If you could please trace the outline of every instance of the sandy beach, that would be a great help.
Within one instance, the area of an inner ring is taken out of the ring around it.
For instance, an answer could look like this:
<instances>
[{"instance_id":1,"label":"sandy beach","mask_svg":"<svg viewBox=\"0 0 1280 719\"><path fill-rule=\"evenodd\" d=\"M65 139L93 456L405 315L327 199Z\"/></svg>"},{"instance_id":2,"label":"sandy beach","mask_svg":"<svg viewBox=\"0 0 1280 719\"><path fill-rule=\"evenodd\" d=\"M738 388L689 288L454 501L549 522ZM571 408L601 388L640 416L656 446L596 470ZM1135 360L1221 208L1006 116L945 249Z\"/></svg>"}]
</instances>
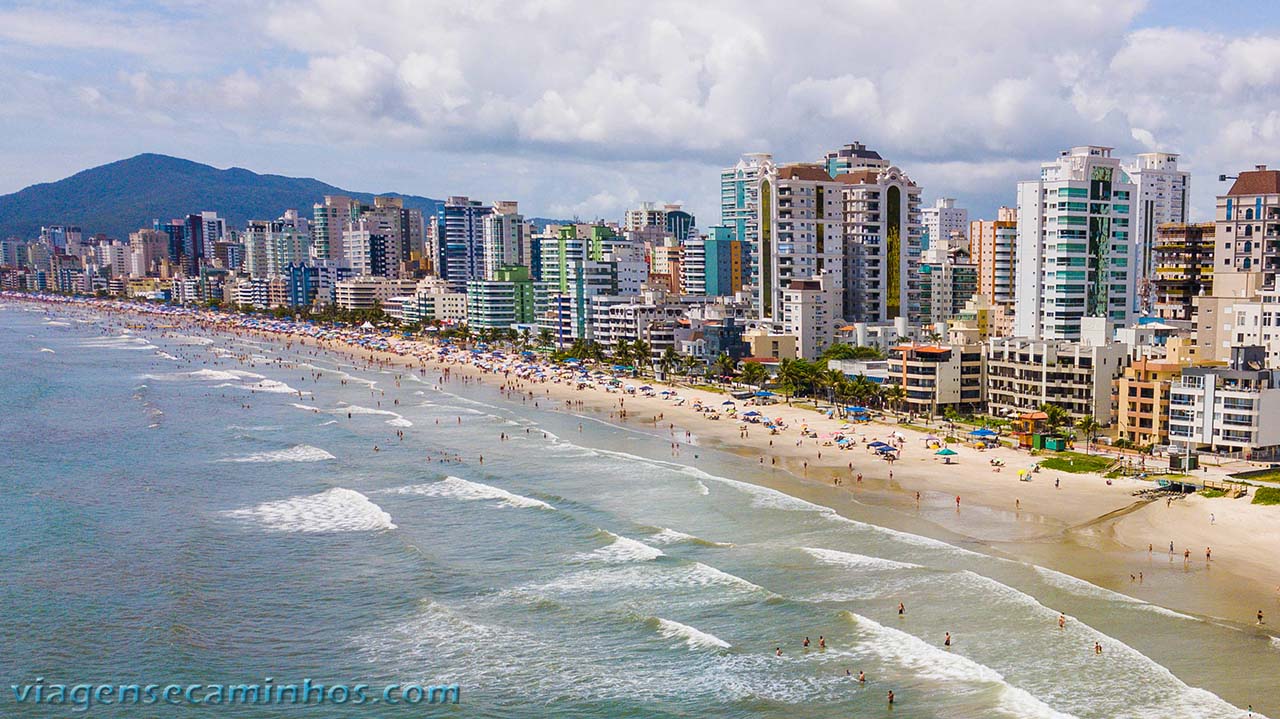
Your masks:
<instances>
[{"instance_id":1,"label":"sandy beach","mask_svg":"<svg viewBox=\"0 0 1280 719\"><path fill-rule=\"evenodd\" d=\"M953 463L947 464L925 445L927 434L898 424L874 422L855 425L845 433L857 438L857 447L843 450L823 439L846 425L843 420L783 403L755 408L786 423L786 429L774 435L758 423L748 425L725 415L717 421L694 409L695 399L719 407L727 395L673 385L685 403L553 379L521 379L504 369L473 365L470 352L440 353L432 343L400 341L385 349L361 348L340 340L233 325L227 315L188 317L135 315L151 323L185 322L215 338L219 332L254 334L277 341L312 346L349 357L358 364L423 372L431 382L479 382L514 399L527 401L670 439L673 461L697 465L699 452L711 449L730 452L774 470L770 486L842 512L855 504L883 508L884 523L992 554L1029 561L1157 605L1246 627L1259 609L1280 622L1280 576L1273 559L1280 546L1280 534L1269 530L1280 522L1280 507L1252 505L1248 499L1185 497L1170 503L1138 497L1133 493L1153 486L1149 481L1042 470L1020 482L1018 469L1029 469L1040 457L1005 447L982 451L959 445ZM901 459L890 464L862 446L865 442L888 439L893 432L902 438ZM96 311L134 314L136 309L93 303L78 303ZM662 389L664 385L645 378L626 382ZM818 434L818 439L800 437L803 426ZM1212 468L1205 477L1220 478L1224 471ZM1002 471L993 471L992 459L1004 461Z\"/></svg>"}]
</instances>

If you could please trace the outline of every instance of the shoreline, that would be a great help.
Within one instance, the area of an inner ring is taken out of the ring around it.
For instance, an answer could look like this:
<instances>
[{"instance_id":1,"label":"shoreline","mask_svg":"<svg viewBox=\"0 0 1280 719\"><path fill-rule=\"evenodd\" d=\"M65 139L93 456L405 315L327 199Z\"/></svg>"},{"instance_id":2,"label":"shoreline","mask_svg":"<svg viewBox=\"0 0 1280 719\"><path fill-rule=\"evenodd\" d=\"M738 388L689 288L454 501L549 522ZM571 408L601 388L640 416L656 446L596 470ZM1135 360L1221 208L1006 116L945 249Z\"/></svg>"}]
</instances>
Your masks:
<instances>
[{"instance_id":1,"label":"shoreline","mask_svg":"<svg viewBox=\"0 0 1280 719\"><path fill-rule=\"evenodd\" d=\"M532 383L496 374L452 356L440 359L431 343L399 341L387 349L361 347L342 341L228 325L226 314L216 319L78 300L74 305L94 311L184 322L220 334L248 333L281 344L296 343L352 358L391 366L466 374L511 402L505 383L519 384L522 391L555 401L544 409L593 419L660 438L666 433L674 445L672 461L695 465L687 454L701 447L730 454L772 470L768 486L847 515L853 502L894 521L886 525L1054 570L1144 602L1276 637L1268 627L1252 627L1252 611L1262 608L1269 618L1280 615L1280 574L1271 565L1280 537L1272 529L1280 518L1280 507L1249 505L1248 501L1190 496L1171 503L1139 500L1132 493L1152 484L1124 477L1108 485L1101 476L1042 470L1027 482L1018 481L1017 470L1037 461L1025 452L1004 448L983 452L961 447L957 463L946 465L922 445L924 434L910 428L872 422L852 428L859 441L881 439L894 432L906 437L901 459L890 466L861 447L843 451L813 439L800 440L795 428L804 422L821 437L845 423L811 410L775 403L767 414L782 417L792 426L773 436L760 425L749 425L745 437L734 419L710 420L692 409L659 399L549 381ZM700 397L718 404L726 395L674 385L684 398ZM6 296L50 308L60 304L35 298ZM993 472L986 460L997 457L1006 461L1002 472ZM1139 571L1145 575L1142 584L1122 581ZM1213 546L1213 561L1205 562L1204 549ZM659 388L669 385L647 380L632 380ZM1175 540L1175 556L1168 555L1168 540ZM407 345L421 354L400 353Z\"/></svg>"}]
</instances>

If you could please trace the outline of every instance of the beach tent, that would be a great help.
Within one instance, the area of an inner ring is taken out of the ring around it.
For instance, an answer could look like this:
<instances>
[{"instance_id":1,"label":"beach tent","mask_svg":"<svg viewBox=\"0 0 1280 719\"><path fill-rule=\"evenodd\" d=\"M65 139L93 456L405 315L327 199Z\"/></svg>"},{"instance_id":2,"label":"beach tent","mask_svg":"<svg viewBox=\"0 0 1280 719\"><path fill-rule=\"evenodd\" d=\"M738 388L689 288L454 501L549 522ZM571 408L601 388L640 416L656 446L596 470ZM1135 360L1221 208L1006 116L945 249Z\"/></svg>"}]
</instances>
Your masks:
<instances>
[{"instance_id":1,"label":"beach tent","mask_svg":"<svg viewBox=\"0 0 1280 719\"><path fill-rule=\"evenodd\" d=\"M774 393L766 390L760 390L755 393L755 397L769 397L774 396Z\"/></svg>"},{"instance_id":2,"label":"beach tent","mask_svg":"<svg viewBox=\"0 0 1280 719\"><path fill-rule=\"evenodd\" d=\"M987 428L982 428L969 432L969 435L974 437L985 438L993 437L997 436L997 433Z\"/></svg>"},{"instance_id":3,"label":"beach tent","mask_svg":"<svg viewBox=\"0 0 1280 719\"><path fill-rule=\"evenodd\" d=\"M367 321L361 325L360 324L360 329L368 330L375 329L375 326L370 322Z\"/></svg>"}]
</instances>

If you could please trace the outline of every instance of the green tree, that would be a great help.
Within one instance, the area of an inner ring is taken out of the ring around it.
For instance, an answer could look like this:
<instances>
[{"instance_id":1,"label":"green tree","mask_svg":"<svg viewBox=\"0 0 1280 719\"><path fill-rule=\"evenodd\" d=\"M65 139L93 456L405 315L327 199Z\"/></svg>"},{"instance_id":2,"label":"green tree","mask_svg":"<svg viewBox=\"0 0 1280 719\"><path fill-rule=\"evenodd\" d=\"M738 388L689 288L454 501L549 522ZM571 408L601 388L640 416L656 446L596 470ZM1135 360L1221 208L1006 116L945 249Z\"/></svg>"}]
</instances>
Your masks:
<instances>
[{"instance_id":1,"label":"green tree","mask_svg":"<svg viewBox=\"0 0 1280 719\"><path fill-rule=\"evenodd\" d=\"M727 352L721 352L714 361L712 367L713 371L716 376L726 378L726 380L731 382L737 372L737 361L732 358Z\"/></svg>"},{"instance_id":2,"label":"green tree","mask_svg":"<svg viewBox=\"0 0 1280 719\"><path fill-rule=\"evenodd\" d=\"M1061 406L1051 403L1043 403L1040 408L1040 411L1046 414L1046 424L1051 433L1055 433L1066 424L1070 421L1070 416L1068 411Z\"/></svg>"},{"instance_id":3,"label":"green tree","mask_svg":"<svg viewBox=\"0 0 1280 719\"><path fill-rule=\"evenodd\" d=\"M769 376L768 370L761 362L749 361L742 364L740 379L743 383L759 388L768 380Z\"/></svg>"},{"instance_id":4,"label":"green tree","mask_svg":"<svg viewBox=\"0 0 1280 719\"><path fill-rule=\"evenodd\" d=\"M616 342L612 356L613 362L620 365L628 365L632 364L633 354L631 345L625 339L621 339Z\"/></svg>"},{"instance_id":5,"label":"green tree","mask_svg":"<svg viewBox=\"0 0 1280 719\"><path fill-rule=\"evenodd\" d=\"M892 410L896 416L900 411L902 402L905 398L905 390L901 385L895 384L884 386L881 393L884 400Z\"/></svg>"},{"instance_id":6,"label":"green tree","mask_svg":"<svg viewBox=\"0 0 1280 719\"><path fill-rule=\"evenodd\" d=\"M663 352L658 362L658 366L665 380L673 370L681 365L682 359L679 353L672 347L667 347Z\"/></svg>"},{"instance_id":7,"label":"green tree","mask_svg":"<svg viewBox=\"0 0 1280 719\"><path fill-rule=\"evenodd\" d=\"M1088 454L1090 445L1096 437L1097 432L1101 429L1101 424L1092 416L1085 416L1076 422L1076 428L1084 435L1086 443L1086 454Z\"/></svg>"},{"instance_id":8,"label":"green tree","mask_svg":"<svg viewBox=\"0 0 1280 719\"><path fill-rule=\"evenodd\" d=\"M639 338L633 342L631 347L632 357L632 363L636 368L638 374L642 376L652 368L652 348L650 344L643 339Z\"/></svg>"},{"instance_id":9,"label":"green tree","mask_svg":"<svg viewBox=\"0 0 1280 719\"><path fill-rule=\"evenodd\" d=\"M554 341L554 336L550 329L546 328L540 328L538 336L538 342L541 347L550 347Z\"/></svg>"}]
</instances>

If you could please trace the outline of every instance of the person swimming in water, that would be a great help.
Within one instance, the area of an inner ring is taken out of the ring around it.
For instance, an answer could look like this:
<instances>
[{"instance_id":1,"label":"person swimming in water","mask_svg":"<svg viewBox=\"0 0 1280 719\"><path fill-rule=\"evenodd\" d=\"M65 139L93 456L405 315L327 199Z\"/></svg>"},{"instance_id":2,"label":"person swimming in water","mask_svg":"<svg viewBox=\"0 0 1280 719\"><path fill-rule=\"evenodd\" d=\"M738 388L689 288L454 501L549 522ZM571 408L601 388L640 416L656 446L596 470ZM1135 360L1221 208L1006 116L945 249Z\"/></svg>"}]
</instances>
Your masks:
<instances>
[{"instance_id":1,"label":"person swimming in water","mask_svg":"<svg viewBox=\"0 0 1280 719\"><path fill-rule=\"evenodd\" d=\"M901 616L905 615L905 607L904 603L900 602L898 606L898 615Z\"/></svg>"},{"instance_id":2,"label":"person swimming in water","mask_svg":"<svg viewBox=\"0 0 1280 719\"><path fill-rule=\"evenodd\" d=\"M951 646L951 635L946 631L944 643L944 646L949 647Z\"/></svg>"}]
</instances>

